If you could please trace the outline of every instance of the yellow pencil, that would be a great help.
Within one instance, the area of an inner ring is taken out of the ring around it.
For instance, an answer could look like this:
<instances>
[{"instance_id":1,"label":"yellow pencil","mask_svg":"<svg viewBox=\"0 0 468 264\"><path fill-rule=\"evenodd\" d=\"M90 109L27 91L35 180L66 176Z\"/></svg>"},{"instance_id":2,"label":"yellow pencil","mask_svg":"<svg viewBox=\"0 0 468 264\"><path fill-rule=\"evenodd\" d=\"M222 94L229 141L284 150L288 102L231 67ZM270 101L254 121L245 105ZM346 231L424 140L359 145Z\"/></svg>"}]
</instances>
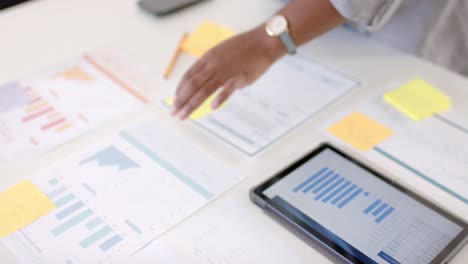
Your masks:
<instances>
[{"instance_id":1,"label":"yellow pencil","mask_svg":"<svg viewBox=\"0 0 468 264\"><path fill-rule=\"evenodd\" d=\"M175 51L164 73L163 77L166 79L169 77L181 52L182 52L182 47L186 39L188 38L189 34L186 32L185 32L180 40L176 50Z\"/></svg>"}]
</instances>

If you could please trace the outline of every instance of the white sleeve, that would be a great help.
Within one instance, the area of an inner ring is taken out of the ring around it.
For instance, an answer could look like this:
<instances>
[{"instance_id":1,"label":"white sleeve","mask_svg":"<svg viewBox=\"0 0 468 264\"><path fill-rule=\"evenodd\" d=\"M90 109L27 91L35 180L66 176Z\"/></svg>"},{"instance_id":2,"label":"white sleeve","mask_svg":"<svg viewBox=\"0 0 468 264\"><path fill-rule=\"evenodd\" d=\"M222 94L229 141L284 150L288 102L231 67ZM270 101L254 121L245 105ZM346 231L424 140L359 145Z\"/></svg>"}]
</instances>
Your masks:
<instances>
[{"instance_id":1,"label":"white sleeve","mask_svg":"<svg viewBox=\"0 0 468 264\"><path fill-rule=\"evenodd\" d=\"M401 0L329 0L332 4L343 17L347 19L348 23L368 32L374 32L379 30L390 19L401 4Z\"/></svg>"}]
</instances>

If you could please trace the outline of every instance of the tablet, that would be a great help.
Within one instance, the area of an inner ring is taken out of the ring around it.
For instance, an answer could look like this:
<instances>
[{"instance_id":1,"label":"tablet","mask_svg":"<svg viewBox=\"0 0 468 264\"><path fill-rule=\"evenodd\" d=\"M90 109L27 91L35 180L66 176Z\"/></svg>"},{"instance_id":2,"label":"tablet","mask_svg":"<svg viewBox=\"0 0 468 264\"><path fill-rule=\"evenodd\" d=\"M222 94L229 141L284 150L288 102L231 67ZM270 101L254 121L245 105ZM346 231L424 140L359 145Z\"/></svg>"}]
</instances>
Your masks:
<instances>
[{"instance_id":1,"label":"tablet","mask_svg":"<svg viewBox=\"0 0 468 264\"><path fill-rule=\"evenodd\" d=\"M251 198L256 204L292 225L308 237L318 242L346 263L384 263L388 264L407 263L444 263L454 256L467 241L468 227L466 223L405 188L359 162L328 144L324 144L251 191Z\"/></svg>"}]
</instances>

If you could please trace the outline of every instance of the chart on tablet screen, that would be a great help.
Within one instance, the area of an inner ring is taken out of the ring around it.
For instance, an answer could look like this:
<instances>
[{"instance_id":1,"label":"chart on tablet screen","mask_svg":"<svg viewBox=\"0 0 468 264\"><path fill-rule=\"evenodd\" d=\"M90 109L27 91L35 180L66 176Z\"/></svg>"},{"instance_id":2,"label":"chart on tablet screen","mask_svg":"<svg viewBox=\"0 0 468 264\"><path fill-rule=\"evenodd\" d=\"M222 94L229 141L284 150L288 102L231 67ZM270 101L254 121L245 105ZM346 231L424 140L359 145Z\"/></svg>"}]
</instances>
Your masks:
<instances>
[{"instance_id":1,"label":"chart on tablet screen","mask_svg":"<svg viewBox=\"0 0 468 264\"><path fill-rule=\"evenodd\" d=\"M55 147L123 114L137 110L143 105L144 101L137 91L137 88L129 85L99 64L90 56L85 56L72 60L62 65L37 74L24 80L14 81L0 86L0 91L2 95L0 99L0 156L9 161L25 160L36 157Z\"/></svg>"},{"instance_id":2,"label":"chart on tablet screen","mask_svg":"<svg viewBox=\"0 0 468 264\"><path fill-rule=\"evenodd\" d=\"M356 199L362 198L367 199L365 209L357 207L355 212L374 217L374 222L379 224L392 214L396 209L380 198L371 198L373 195L358 184L346 177L341 175L328 167L324 167L313 174L291 190L293 193L306 195L305 196L309 199L322 204L327 204L338 209L342 209L352 203Z\"/></svg>"},{"instance_id":3,"label":"chart on tablet screen","mask_svg":"<svg viewBox=\"0 0 468 264\"><path fill-rule=\"evenodd\" d=\"M306 225L343 247L347 251L353 254L364 263L430 263L464 228L426 205L394 187L389 183L377 177L373 173L350 161L331 149L326 149L302 164L264 191L265 195L272 200L272 206L282 207L303 222L302 226Z\"/></svg>"}]
</instances>

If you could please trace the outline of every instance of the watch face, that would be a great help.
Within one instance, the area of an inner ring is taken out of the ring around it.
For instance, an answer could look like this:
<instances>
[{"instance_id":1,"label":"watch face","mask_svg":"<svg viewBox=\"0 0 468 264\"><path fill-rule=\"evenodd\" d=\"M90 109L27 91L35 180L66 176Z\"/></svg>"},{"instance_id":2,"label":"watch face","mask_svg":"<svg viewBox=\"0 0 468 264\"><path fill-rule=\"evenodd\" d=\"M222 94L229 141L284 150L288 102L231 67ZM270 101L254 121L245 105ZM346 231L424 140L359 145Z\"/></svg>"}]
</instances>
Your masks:
<instances>
[{"instance_id":1,"label":"watch face","mask_svg":"<svg viewBox=\"0 0 468 264\"><path fill-rule=\"evenodd\" d=\"M281 16L277 15L279 16L275 16L267 22L266 27L266 29L269 35L272 36L280 36L280 35L288 30L288 23L285 17Z\"/></svg>"}]
</instances>

